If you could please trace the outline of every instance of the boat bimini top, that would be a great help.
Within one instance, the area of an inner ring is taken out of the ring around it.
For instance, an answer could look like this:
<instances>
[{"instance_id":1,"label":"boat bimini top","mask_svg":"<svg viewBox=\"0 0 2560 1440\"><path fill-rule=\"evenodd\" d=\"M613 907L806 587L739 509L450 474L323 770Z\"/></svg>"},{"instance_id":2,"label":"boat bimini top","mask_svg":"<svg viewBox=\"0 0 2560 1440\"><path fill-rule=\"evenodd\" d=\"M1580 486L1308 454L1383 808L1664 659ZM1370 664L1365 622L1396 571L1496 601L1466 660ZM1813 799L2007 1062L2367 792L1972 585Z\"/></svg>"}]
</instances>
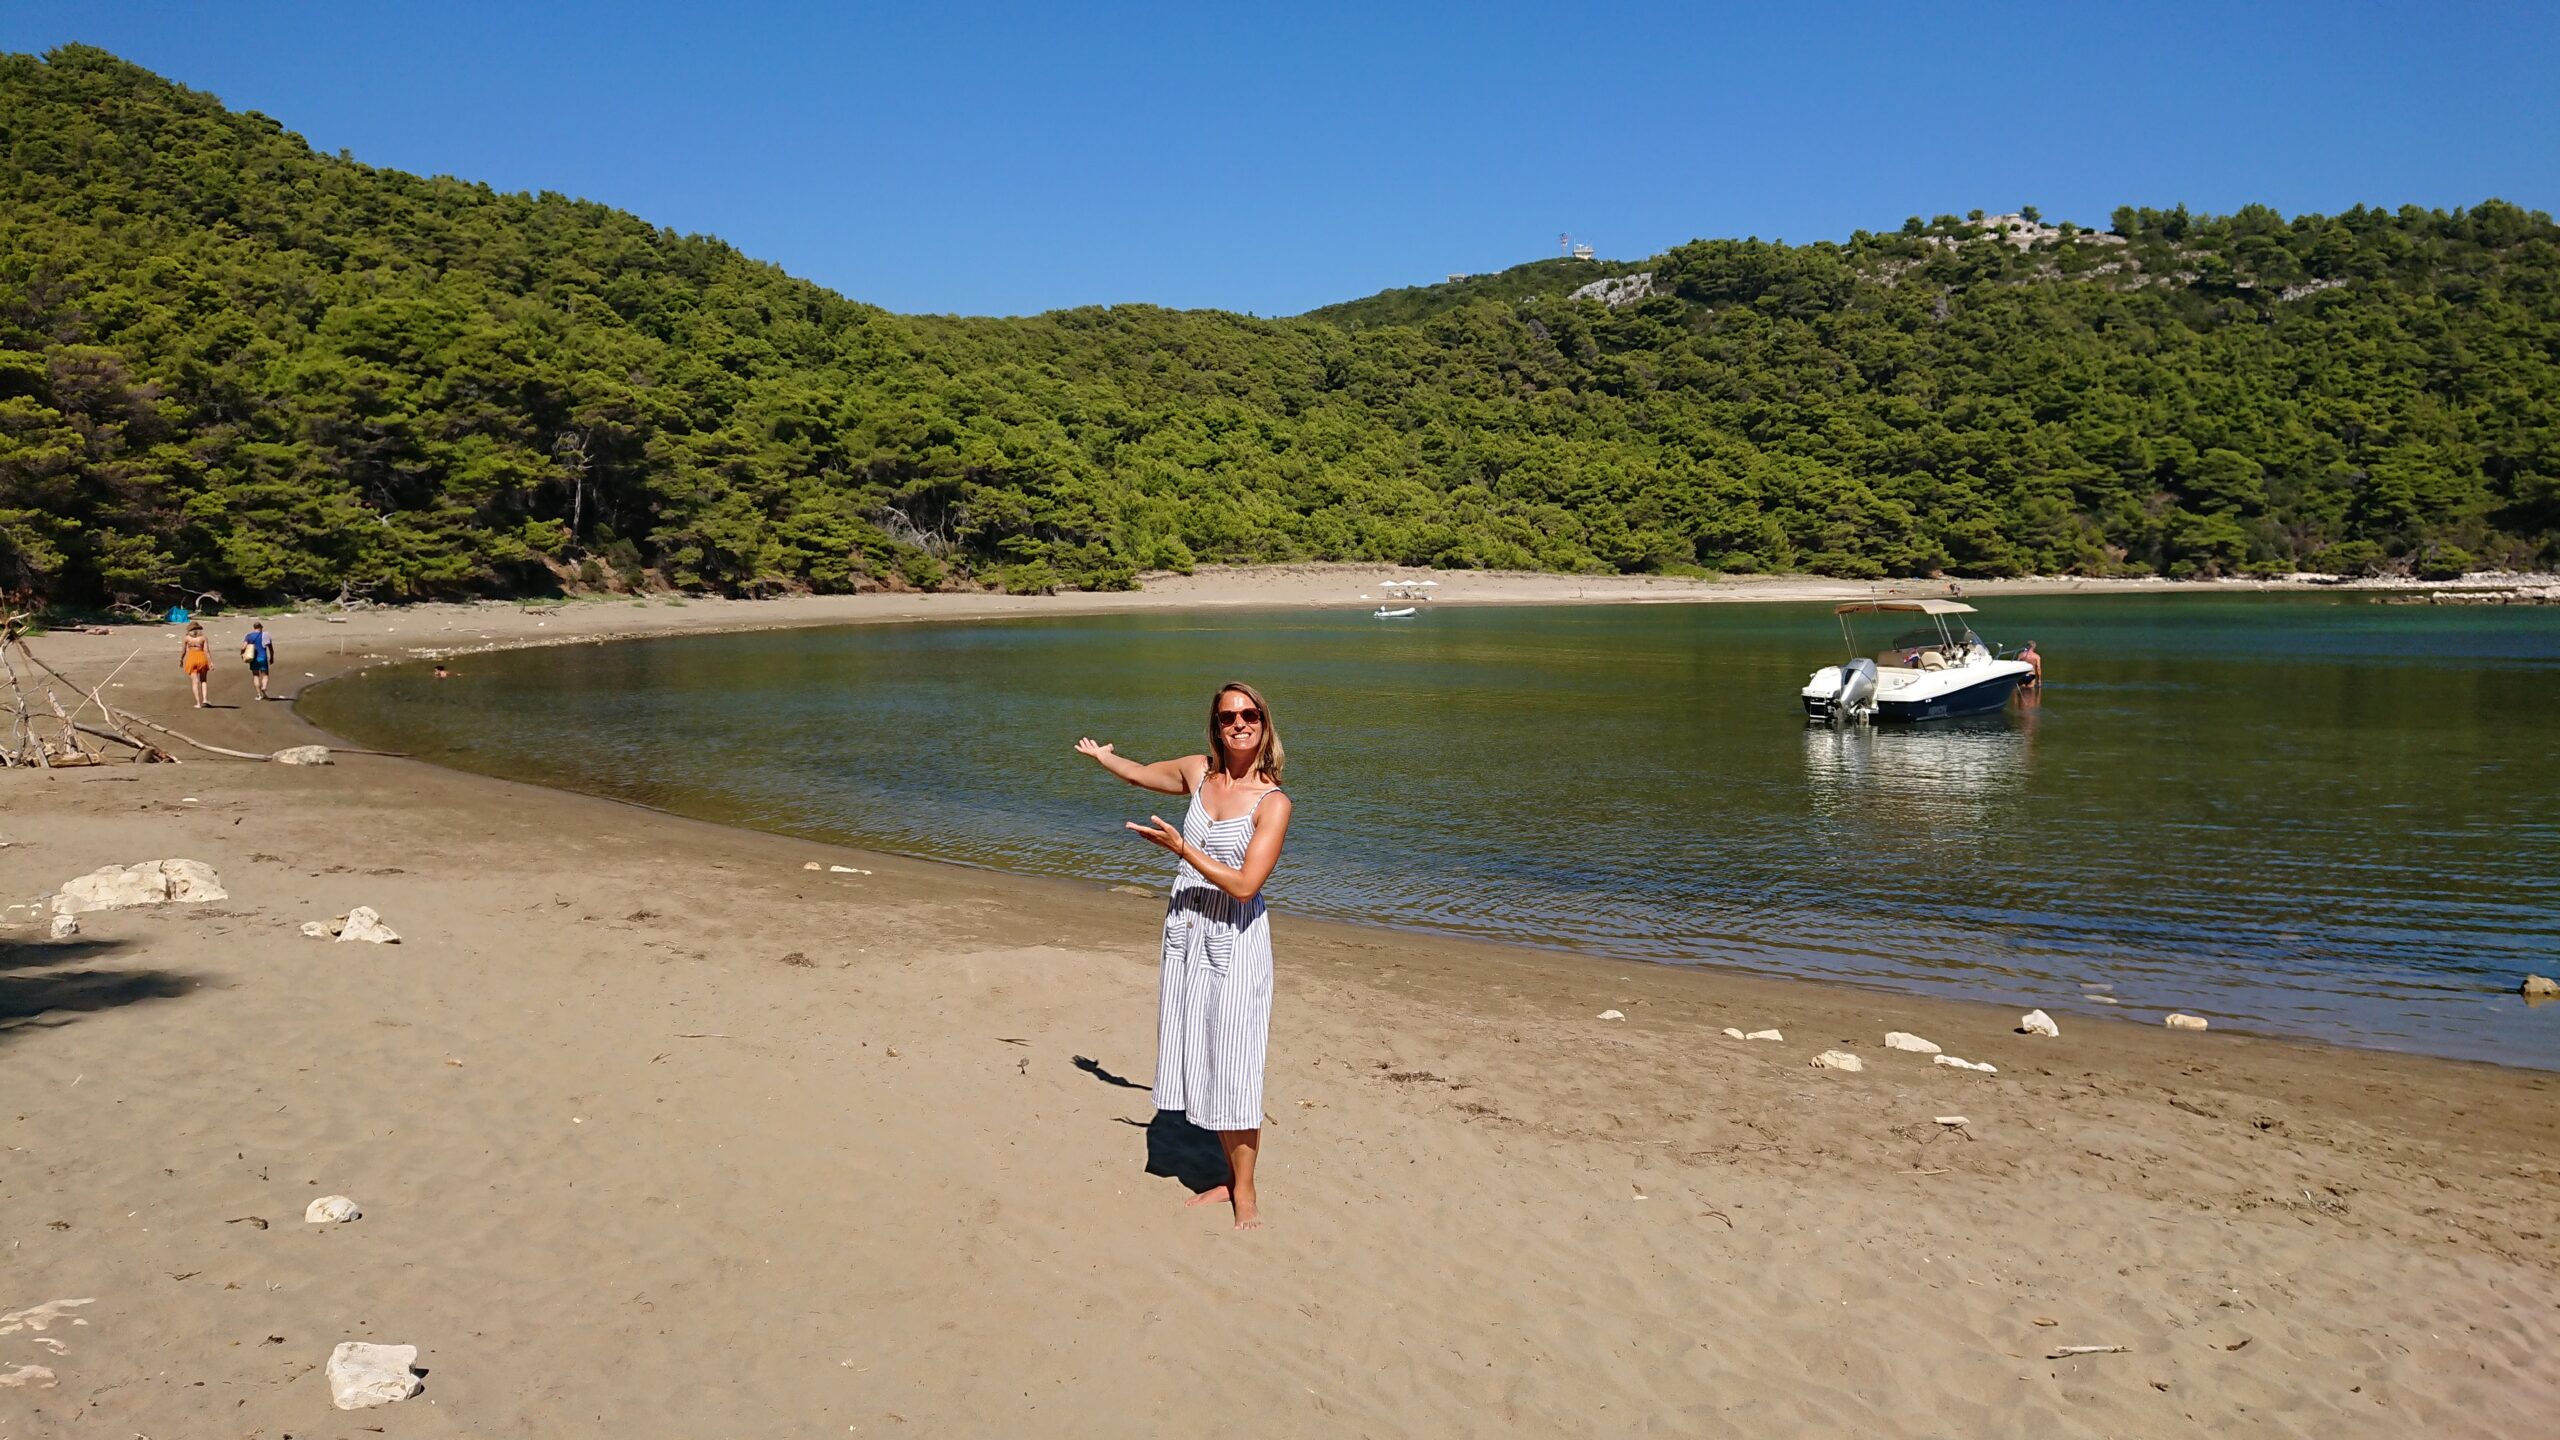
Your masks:
<instances>
[{"instance_id":1,"label":"boat bimini top","mask_svg":"<svg viewBox=\"0 0 2560 1440\"><path fill-rule=\"evenodd\" d=\"M1835 614L1841 616L1870 613L1915 613L1931 615L1965 614L1976 613L1975 607L1955 600L1925 599L1889 599L1848 602L1836 606Z\"/></svg>"}]
</instances>

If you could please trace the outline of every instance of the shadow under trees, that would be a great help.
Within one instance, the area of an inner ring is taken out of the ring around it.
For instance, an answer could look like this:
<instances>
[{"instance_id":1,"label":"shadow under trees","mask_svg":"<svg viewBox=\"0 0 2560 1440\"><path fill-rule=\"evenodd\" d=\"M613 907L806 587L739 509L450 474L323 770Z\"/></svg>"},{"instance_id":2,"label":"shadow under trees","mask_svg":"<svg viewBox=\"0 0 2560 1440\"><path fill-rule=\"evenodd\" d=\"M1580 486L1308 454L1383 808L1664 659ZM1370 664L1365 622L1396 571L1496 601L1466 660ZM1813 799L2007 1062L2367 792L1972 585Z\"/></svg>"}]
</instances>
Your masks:
<instances>
[{"instance_id":1,"label":"shadow under trees","mask_svg":"<svg viewBox=\"0 0 2560 1440\"><path fill-rule=\"evenodd\" d=\"M26 1030L58 1028L82 1014L110 1010L146 1001L180 998L199 989L200 979L187 973L153 968L103 968L90 964L127 947L127 941L0 942L0 1042Z\"/></svg>"}]
</instances>

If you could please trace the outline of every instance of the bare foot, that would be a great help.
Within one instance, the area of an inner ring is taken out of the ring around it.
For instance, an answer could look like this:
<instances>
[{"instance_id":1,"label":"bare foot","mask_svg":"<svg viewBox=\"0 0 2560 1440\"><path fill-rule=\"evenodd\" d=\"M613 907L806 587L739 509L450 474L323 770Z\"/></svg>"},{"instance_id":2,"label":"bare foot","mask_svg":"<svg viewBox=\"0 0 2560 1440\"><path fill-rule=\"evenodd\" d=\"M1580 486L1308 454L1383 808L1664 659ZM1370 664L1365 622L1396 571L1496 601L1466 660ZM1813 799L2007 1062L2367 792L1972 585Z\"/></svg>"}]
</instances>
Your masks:
<instances>
[{"instance_id":1,"label":"bare foot","mask_svg":"<svg viewBox=\"0 0 2560 1440\"><path fill-rule=\"evenodd\" d=\"M1226 1185L1219 1185L1207 1191L1197 1194L1184 1202L1186 1208L1193 1208L1205 1205L1228 1202L1230 1198L1230 1188Z\"/></svg>"},{"instance_id":2,"label":"bare foot","mask_svg":"<svg viewBox=\"0 0 2560 1440\"><path fill-rule=\"evenodd\" d=\"M1258 1212L1258 1197L1248 1192L1234 1196L1235 1223L1233 1228L1238 1231L1255 1230L1263 1228Z\"/></svg>"}]
</instances>

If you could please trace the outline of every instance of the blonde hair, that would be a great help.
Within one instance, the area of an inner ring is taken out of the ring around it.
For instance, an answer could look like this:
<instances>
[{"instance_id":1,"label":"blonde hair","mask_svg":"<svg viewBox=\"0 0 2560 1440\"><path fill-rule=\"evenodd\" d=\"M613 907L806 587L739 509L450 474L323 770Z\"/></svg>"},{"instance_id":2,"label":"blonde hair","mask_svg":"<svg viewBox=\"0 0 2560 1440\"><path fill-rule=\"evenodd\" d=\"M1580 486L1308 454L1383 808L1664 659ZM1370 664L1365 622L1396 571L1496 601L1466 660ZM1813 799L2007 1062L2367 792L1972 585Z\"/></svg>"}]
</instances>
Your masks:
<instances>
[{"instance_id":1,"label":"blonde hair","mask_svg":"<svg viewBox=\"0 0 2560 1440\"><path fill-rule=\"evenodd\" d=\"M1274 787L1282 782L1285 752L1270 705L1254 687L1243 682L1228 682L1213 694L1208 721L1209 757L1211 769L1224 769L1226 753L1217 715L1222 699L1227 693L1238 693L1252 701L1262 714L1262 735L1254 766L1255 772Z\"/></svg>"}]
</instances>

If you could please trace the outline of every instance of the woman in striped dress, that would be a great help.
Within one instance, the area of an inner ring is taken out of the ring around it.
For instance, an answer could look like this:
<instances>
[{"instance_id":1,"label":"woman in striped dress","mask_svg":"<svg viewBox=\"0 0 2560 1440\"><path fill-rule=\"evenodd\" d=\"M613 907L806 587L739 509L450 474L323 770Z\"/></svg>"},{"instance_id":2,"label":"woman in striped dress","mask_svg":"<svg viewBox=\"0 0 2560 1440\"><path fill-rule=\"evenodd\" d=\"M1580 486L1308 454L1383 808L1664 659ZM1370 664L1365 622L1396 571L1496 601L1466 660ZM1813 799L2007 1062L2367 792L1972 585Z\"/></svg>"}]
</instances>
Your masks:
<instances>
[{"instance_id":1,"label":"woman in striped dress","mask_svg":"<svg viewBox=\"0 0 2560 1440\"><path fill-rule=\"evenodd\" d=\"M1113 746L1082 738L1075 748L1130 784L1165 794L1189 794L1191 804L1179 830L1159 817L1126 827L1179 857L1164 927L1155 1103L1218 1135L1231 1180L1191 1199L1190 1205L1230 1202L1238 1230L1260 1228L1255 1172L1260 1136L1263 1070L1273 984L1273 960L1262 888L1281 854L1292 806L1279 789L1285 755L1266 701L1250 685L1230 682L1212 697L1208 752L1149 764L1118 757Z\"/></svg>"}]
</instances>

